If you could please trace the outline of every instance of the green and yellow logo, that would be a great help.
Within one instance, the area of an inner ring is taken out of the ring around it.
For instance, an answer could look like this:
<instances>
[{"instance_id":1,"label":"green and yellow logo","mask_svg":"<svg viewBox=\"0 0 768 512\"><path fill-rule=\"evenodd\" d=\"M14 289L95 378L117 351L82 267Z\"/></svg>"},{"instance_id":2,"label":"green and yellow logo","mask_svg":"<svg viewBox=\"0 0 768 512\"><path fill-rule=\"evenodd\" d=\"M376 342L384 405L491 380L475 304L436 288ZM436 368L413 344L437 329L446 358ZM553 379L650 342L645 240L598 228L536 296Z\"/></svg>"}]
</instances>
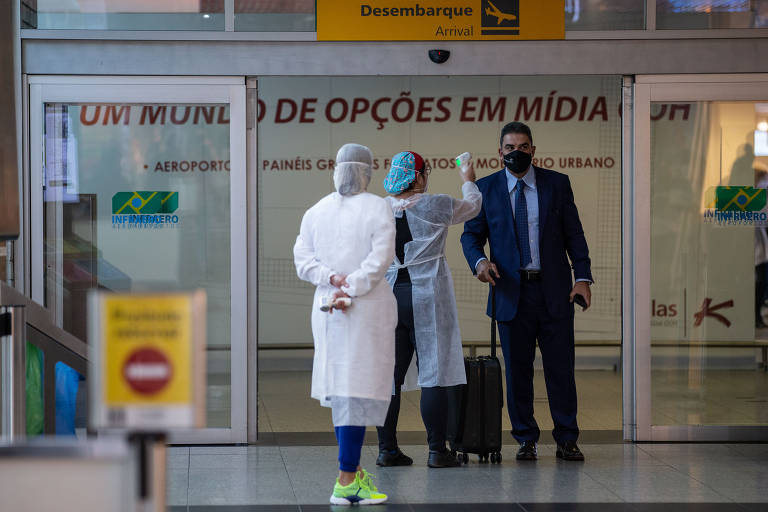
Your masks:
<instances>
[{"instance_id":1,"label":"green and yellow logo","mask_svg":"<svg viewBox=\"0 0 768 512\"><path fill-rule=\"evenodd\" d=\"M761 211L766 205L766 189L760 188L755 188L750 186L736 187L719 186L715 188L715 209L720 212L750 212Z\"/></svg>"},{"instance_id":2,"label":"green and yellow logo","mask_svg":"<svg viewBox=\"0 0 768 512\"><path fill-rule=\"evenodd\" d=\"M112 199L112 215L139 214L150 215L157 214L169 214L174 212L178 209L179 203L179 197L178 192L160 191L135 191L131 192L119 192L114 195Z\"/></svg>"}]
</instances>

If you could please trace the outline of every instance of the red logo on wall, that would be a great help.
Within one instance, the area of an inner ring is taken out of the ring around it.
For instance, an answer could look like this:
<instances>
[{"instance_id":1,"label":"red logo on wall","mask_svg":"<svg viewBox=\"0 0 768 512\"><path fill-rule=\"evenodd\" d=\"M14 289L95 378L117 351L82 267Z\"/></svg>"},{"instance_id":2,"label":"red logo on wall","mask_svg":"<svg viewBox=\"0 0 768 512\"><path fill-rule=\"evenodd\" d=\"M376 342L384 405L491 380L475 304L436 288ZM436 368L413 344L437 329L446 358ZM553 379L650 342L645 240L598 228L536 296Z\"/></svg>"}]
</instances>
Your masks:
<instances>
[{"instance_id":1,"label":"red logo on wall","mask_svg":"<svg viewBox=\"0 0 768 512\"><path fill-rule=\"evenodd\" d=\"M163 390L169 384L172 374L172 369L168 358L161 352L153 348L142 348L132 353L126 361L123 367L123 375L126 381L135 392L147 395L155 394Z\"/></svg>"},{"instance_id":2,"label":"red logo on wall","mask_svg":"<svg viewBox=\"0 0 768 512\"><path fill-rule=\"evenodd\" d=\"M731 308L735 305L733 299L715 305L711 305L713 299L709 298L705 298L700 310L694 315L695 321L693 325L696 327L700 325L705 317L710 317L715 319L719 322L729 327L731 326L731 322L724 315L715 312L721 309Z\"/></svg>"}]
</instances>

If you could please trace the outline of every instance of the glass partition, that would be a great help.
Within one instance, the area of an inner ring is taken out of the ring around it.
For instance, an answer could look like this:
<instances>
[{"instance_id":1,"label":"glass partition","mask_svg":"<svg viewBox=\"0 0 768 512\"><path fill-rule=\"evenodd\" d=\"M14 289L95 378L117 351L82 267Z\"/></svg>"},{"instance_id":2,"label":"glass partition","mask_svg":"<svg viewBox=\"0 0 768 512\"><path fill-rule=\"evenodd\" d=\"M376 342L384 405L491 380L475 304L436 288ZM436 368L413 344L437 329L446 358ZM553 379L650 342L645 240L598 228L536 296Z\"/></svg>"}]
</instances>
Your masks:
<instances>
[{"instance_id":1,"label":"glass partition","mask_svg":"<svg viewBox=\"0 0 768 512\"><path fill-rule=\"evenodd\" d=\"M97 1L79 0L21 0L22 28L52 29L99 30L186 30L209 31L224 30L224 0L101 0Z\"/></svg>"},{"instance_id":2,"label":"glass partition","mask_svg":"<svg viewBox=\"0 0 768 512\"><path fill-rule=\"evenodd\" d=\"M290 32L294 31L315 32L315 0L307 0L262 1L258 0L235 0L234 4L235 18L235 31L272 32Z\"/></svg>"},{"instance_id":3,"label":"glass partition","mask_svg":"<svg viewBox=\"0 0 768 512\"><path fill-rule=\"evenodd\" d=\"M112 291L188 291L202 288L207 292L208 394L208 427L230 427L231 276L230 271L230 143L229 106L225 104L100 104L50 102L44 104L44 186L43 197L44 229L43 248L45 306L50 309L65 330L87 341L87 293L93 289Z\"/></svg>"},{"instance_id":4,"label":"glass partition","mask_svg":"<svg viewBox=\"0 0 768 512\"><path fill-rule=\"evenodd\" d=\"M565 9L566 31L578 31L583 30L587 31L600 30L640 30L645 28L645 0L565 0Z\"/></svg>"},{"instance_id":5,"label":"glass partition","mask_svg":"<svg viewBox=\"0 0 768 512\"><path fill-rule=\"evenodd\" d=\"M589 246L595 280L592 309L576 313L577 378L580 394L580 419L586 429L617 430L621 428L621 372L614 369L619 365L621 336L621 171L620 76L573 76L505 77L265 77L259 79L259 303L260 385L261 431L326 430L325 411L309 398L311 354L296 347L311 346L310 311L314 288L297 278L291 252L304 211L333 190L332 175L336 150L347 141L369 145L376 159L369 191L384 197L382 182L393 155L406 149L421 153L431 164L429 192L459 196L461 180L452 157L464 151L472 152L478 179L501 169L498 152L500 128L515 118L531 125L536 146L535 165L569 174ZM462 336L465 342L489 342L489 321L484 312L488 288L473 276L460 248L461 225L450 227L446 255L453 277ZM536 372L537 416L546 422L549 416L541 372ZM412 428L421 428L415 407Z\"/></svg>"},{"instance_id":6,"label":"glass partition","mask_svg":"<svg viewBox=\"0 0 768 512\"><path fill-rule=\"evenodd\" d=\"M768 210L765 203L768 184L768 103L711 101L698 101L670 106L656 102L651 104L651 140L651 385L652 425L715 426L768 425L768 405L765 392L768 387L768 373L764 372L768 338Z\"/></svg>"},{"instance_id":7,"label":"glass partition","mask_svg":"<svg viewBox=\"0 0 768 512\"><path fill-rule=\"evenodd\" d=\"M768 27L768 0L656 0L657 29L726 29L761 28Z\"/></svg>"}]
</instances>

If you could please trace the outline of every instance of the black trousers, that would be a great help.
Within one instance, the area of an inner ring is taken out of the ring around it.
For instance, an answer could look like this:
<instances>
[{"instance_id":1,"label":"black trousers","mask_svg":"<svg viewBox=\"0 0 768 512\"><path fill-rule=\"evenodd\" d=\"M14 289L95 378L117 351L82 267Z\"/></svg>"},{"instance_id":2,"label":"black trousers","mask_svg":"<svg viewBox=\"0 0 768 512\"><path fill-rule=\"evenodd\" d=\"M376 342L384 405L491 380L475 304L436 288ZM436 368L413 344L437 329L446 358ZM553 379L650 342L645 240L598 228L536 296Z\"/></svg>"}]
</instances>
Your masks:
<instances>
[{"instance_id":1,"label":"black trousers","mask_svg":"<svg viewBox=\"0 0 768 512\"><path fill-rule=\"evenodd\" d=\"M395 392L391 400L384 426L377 427L380 451L397 449L398 445L396 435L401 399L401 387L415 352L418 365L418 355L416 351L414 321L412 299L412 283L396 283L393 289L398 305L398 322L395 334L395 370L394 374ZM421 392L420 410L427 433L429 447L430 451L442 451L446 449L446 438L448 387L422 387Z\"/></svg>"},{"instance_id":2,"label":"black trousers","mask_svg":"<svg viewBox=\"0 0 768 512\"><path fill-rule=\"evenodd\" d=\"M553 317L547 312L541 282L522 281L517 316L511 321L498 323L501 345L506 367L507 395L508 412L513 429L512 434L518 442L529 440L538 441L540 434L539 427L534 417L533 365L537 340L541 352L550 410L554 425L553 436L557 443L577 439L579 434L577 422L577 400L574 369L575 361L573 309L568 317L560 318Z\"/></svg>"}]
</instances>

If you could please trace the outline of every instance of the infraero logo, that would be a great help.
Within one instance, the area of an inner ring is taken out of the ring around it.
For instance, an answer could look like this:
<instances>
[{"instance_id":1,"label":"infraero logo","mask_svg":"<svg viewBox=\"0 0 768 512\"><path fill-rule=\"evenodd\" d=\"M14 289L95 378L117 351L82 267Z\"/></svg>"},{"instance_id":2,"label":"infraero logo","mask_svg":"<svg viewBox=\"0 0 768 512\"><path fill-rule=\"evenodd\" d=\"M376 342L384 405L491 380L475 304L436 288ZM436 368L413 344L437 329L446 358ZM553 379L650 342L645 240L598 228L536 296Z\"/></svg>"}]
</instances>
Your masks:
<instances>
[{"instance_id":1,"label":"infraero logo","mask_svg":"<svg viewBox=\"0 0 768 512\"><path fill-rule=\"evenodd\" d=\"M118 192L112 196L112 220L113 228L130 229L143 229L168 227L177 225L179 221L178 215L173 215L179 207L179 192L163 191L132 191L130 192Z\"/></svg>"},{"instance_id":2,"label":"infraero logo","mask_svg":"<svg viewBox=\"0 0 768 512\"><path fill-rule=\"evenodd\" d=\"M481 0L482 7L481 32L484 35L519 35L520 21L520 17L519 0Z\"/></svg>"},{"instance_id":3,"label":"infraero logo","mask_svg":"<svg viewBox=\"0 0 768 512\"><path fill-rule=\"evenodd\" d=\"M740 187L734 187L720 186L716 188L715 209L720 212L753 212L762 210L766 205L766 189L758 188L754 188L750 186Z\"/></svg>"}]
</instances>

